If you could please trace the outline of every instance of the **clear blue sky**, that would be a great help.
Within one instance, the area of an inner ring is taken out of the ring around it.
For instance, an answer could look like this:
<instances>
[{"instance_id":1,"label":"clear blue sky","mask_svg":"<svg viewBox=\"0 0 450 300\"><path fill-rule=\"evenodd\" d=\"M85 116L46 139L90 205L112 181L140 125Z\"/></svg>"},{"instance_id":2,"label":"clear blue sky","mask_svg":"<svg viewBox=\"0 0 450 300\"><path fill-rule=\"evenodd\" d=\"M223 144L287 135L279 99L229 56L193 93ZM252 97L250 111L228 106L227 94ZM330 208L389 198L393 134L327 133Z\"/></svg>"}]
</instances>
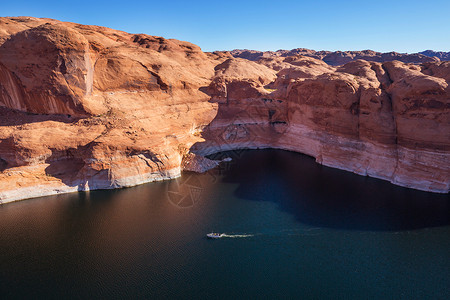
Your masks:
<instances>
[{"instance_id":1,"label":"clear blue sky","mask_svg":"<svg viewBox=\"0 0 450 300\"><path fill-rule=\"evenodd\" d=\"M439 51L450 51L450 0L434 1L399 0L381 1L332 1L328 0L316 1L255 1L235 0L221 1L217 0L203 1L113 1L93 0L89 1L41 0L37 1L5 0L0 4L0 16L22 16L45 17L85 24L105 26L133 33L143 33L189 41L198 45L205 51L241 49L270 50L299 48L300 47L318 50L359 50L370 49L378 51L416 52L431 49Z\"/></svg>"}]
</instances>

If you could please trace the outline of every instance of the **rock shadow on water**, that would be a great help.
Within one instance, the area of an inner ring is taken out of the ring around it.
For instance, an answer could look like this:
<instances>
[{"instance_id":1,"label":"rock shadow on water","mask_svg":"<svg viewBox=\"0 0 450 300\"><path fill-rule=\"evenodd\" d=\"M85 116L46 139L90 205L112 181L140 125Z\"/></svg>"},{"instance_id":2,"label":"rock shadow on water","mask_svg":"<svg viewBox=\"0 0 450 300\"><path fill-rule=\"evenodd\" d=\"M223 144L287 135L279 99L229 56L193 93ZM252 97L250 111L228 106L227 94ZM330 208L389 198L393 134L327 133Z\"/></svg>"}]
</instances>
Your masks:
<instances>
[{"instance_id":1,"label":"rock shadow on water","mask_svg":"<svg viewBox=\"0 0 450 300\"><path fill-rule=\"evenodd\" d=\"M227 183L237 183L238 186L234 193L236 197L254 201L270 201L276 203L280 209L294 215L298 221L309 225L339 229L377 231L396 231L411 230L450 225L450 199L448 194L440 194L420 191L397 186L385 181L340 170L327 167L317 164L313 158L302 154L280 150L245 150L238 159L229 163L224 174L223 181ZM233 156L226 152L216 154L214 158Z\"/></svg>"}]
</instances>

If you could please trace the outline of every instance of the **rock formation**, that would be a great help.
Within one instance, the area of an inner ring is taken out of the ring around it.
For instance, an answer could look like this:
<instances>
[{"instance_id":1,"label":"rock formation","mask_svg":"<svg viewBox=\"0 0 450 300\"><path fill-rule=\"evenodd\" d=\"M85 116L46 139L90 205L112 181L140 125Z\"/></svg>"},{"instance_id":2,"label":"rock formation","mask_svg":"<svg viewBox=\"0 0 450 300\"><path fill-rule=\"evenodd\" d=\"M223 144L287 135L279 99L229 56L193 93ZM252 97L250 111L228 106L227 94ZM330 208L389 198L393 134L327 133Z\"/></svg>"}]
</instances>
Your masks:
<instances>
[{"instance_id":1,"label":"rock formation","mask_svg":"<svg viewBox=\"0 0 450 300\"><path fill-rule=\"evenodd\" d=\"M450 92L448 84L450 62L430 63L419 66L406 64L396 61L381 63L357 60L336 68L327 65L321 61L302 56L295 57L266 59L265 64L281 70L277 73L277 79L267 86L262 83L260 71L239 81L252 84L253 91L243 90L223 94L230 89L229 84L217 87L216 82L225 82L222 78L225 71L218 72L210 87L212 99L220 102L217 117L202 131L206 141L193 146L193 150L202 155L237 148L277 148L300 152L313 156L321 164L351 171L359 174L385 179L400 185L432 191L448 192L450 179L449 153L450 131ZM268 67L265 79L270 80L273 76ZM236 87L237 82L227 80ZM231 67L233 62L226 62Z\"/></svg>"},{"instance_id":2,"label":"rock formation","mask_svg":"<svg viewBox=\"0 0 450 300\"><path fill-rule=\"evenodd\" d=\"M442 61L450 61L450 52L436 51L430 50L426 50L418 53L429 57L435 57Z\"/></svg>"},{"instance_id":3,"label":"rock formation","mask_svg":"<svg viewBox=\"0 0 450 300\"><path fill-rule=\"evenodd\" d=\"M370 50L356 51L318 51L302 48L298 48L290 50L266 51L245 50L237 49L229 52L233 57L246 59L256 61L266 58L285 57L300 55L322 60L328 64L334 66L341 65L356 60L360 59L377 62L385 62L395 60L401 61L407 63L422 63L429 62L446 61L450 60L450 52L437 52L430 50L412 54L392 52L383 53Z\"/></svg>"},{"instance_id":4,"label":"rock formation","mask_svg":"<svg viewBox=\"0 0 450 300\"><path fill-rule=\"evenodd\" d=\"M123 187L179 176L181 169L203 171L218 164L201 156L219 151L241 148L275 148L291 150L314 156L318 163L391 181L396 184L428 191L448 192L450 184L450 89L450 63L432 59L419 65L393 61L383 63L358 59L336 67L310 55L267 56L255 62L234 57L226 52L203 53L199 47L190 43L141 34L131 34L102 27L76 24L47 19L21 17L17 18L0 18L0 201L4 203L21 199L66 192Z\"/></svg>"},{"instance_id":5,"label":"rock formation","mask_svg":"<svg viewBox=\"0 0 450 300\"><path fill-rule=\"evenodd\" d=\"M31 197L73 191L128 186L155 180L179 176L182 157L193 143L200 140L200 130L214 118L216 107L199 88L208 85L214 73L214 67L224 59L203 53L198 46L185 42L144 35L134 35L102 27L65 23L54 20L30 18L0 18L0 24L8 36L1 37L0 54L0 124L0 199L5 202Z\"/></svg>"}]
</instances>

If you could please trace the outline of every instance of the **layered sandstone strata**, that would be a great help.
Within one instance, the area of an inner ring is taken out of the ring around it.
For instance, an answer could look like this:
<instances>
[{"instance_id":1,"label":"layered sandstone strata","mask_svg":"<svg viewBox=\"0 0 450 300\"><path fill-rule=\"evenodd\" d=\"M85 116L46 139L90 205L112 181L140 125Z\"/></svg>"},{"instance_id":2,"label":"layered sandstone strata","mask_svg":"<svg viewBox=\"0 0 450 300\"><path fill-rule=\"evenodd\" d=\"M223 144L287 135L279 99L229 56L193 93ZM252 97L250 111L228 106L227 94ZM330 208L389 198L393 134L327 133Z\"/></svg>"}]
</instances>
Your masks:
<instances>
[{"instance_id":1,"label":"layered sandstone strata","mask_svg":"<svg viewBox=\"0 0 450 300\"><path fill-rule=\"evenodd\" d=\"M182 158L194 142L201 140L199 130L215 117L215 105L209 102L209 97L198 89L208 85L214 73L215 57L203 53L198 46L185 42L144 35L134 35L106 28L31 18L0 18L0 24L8 29L0 32L9 34L0 46L0 104L1 108L0 143L0 200L4 202L56 193L85 190L124 187L151 181L179 176Z\"/></svg>"},{"instance_id":2,"label":"layered sandstone strata","mask_svg":"<svg viewBox=\"0 0 450 300\"><path fill-rule=\"evenodd\" d=\"M449 98L450 62L430 62L419 65L407 64L396 61L381 63L357 60L335 68L318 59L297 55L286 57L270 57L254 62L233 57L228 53L203 53L198 46L185 42L140 34L131 34L102 27L82 25L38 18L0 18L0 199L3 203L21 199L64 192L122 187L179 176L182 169L200 171L218 164L198 156L220 151L241 148L276 148L292 150L314 156L319 163L391 181L396 184L429 191L449 192L450 135Z\"/></svg>"},{"instance_id":3,"label":"layered sandstone strata","mask_svg":"<svg viewBox=\"0 0 450 300\"><path fill-rule=\"evenodd\" d=\"M391 181L396 184L428 191L448 192L450 184L450 97L450 92L448 84L450 62L425 64L420 66L405 64L397 61L380 63L357 60L335 69L321 61L302 56L267 59L264 64L279 70L277 77L270 85L264 85L268 81L274 80L272 70L267 66L265 78L261 76L261 70L255 71L244 78L226 76L227 70L218 71L209 88L212 97L219 105L217 117L202 131L206 141L194 145L193 151L204 155L220 151L242 148L278 148L304 153L315 157L317 162L325 165ZM231 70L244 63L240 59L231 59L222 64ZM239 90L231 89L232 86L240 86Z\"/></svg>"}]
</instances>

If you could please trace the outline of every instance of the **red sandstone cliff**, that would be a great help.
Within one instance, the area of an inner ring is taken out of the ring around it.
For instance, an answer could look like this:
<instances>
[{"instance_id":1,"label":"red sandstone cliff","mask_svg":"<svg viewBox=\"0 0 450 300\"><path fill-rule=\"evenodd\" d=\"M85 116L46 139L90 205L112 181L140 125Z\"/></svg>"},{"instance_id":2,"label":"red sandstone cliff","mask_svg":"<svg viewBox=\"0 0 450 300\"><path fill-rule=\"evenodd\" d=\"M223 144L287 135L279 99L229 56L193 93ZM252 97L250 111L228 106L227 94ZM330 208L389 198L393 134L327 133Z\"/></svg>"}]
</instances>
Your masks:
<instances>
[{"instance_id":1,"label":"red sandstone cliff","mask_svg":"<svg viewBox=\"0 0 450 300\"><path fill-rule=\"evenodd\" d=\"M179 175L182 157L192 144L200 140L199 130L215 117L215 106L209 102L209 97L198 89L209 84L214 72L214 66L220 62L202 52L199 47L190 43L139 34L135 35L106 28L32 18L0 18L0 26L8 29L0 31L9 35L1 37L0 54L0 104L1 108L0 135L0 199L4 202L30 197L62 192L128 186L159 179L170 178Z\"/></svg>"},{"instance_id":2,"label":"red sandstone cliff","mask_svg":"<svg viewBox=\"0 0 450 300\"><path fill-rule=\"evenodd\" d=\"M234 58L226 53L203 53L200 48L191 43L140 34L131 34L102 27L81 25L53 20L21 17L17 18L0 18L0 201L5 202L43 195L72 191L129 186L180 175L181 166L191 169L205 160L194 158L196 163L182 162L183 158L194 159L189 150L200 155L222 150L269 147L298 151L316 157L317 162L362 174L385 179L397 184L429 191L449 192L450 118L449 62L430 62L419 65L411 65L396 61L381 63L357 60L335 68L317 59L298 55L287 57L269 57L255 62Z\"/></svg>"},{"instance_id":3,"label":"red sandstone cliff","mask_svg":"<svg viewBox=\"0 0 450 300\"><path fill-rule=\"evenodd\" d=\"M448 83L450 62L428 63L420 66L405 64L397 61L382 63L359 60L334 68L319 60L302 56L284 58L268 58L261 62L268 66L265 77L261 77L261 71L246 74L246 78L224 76L226 70L218 71L209 88L212 98L220 104L217 116L203 131L205 142L195 144L192 150L203 155L219 151L237 148L278 148L300 152L313 156L319 163L390 181L399 185L431 191L448 192L450 184L450 91ZM241 59L231 59L225 63L231 69L244 63ZM273 74L269 67L279 71L276 80L264 87L265 82L272 80ZM240 87L237 91L231 87Z\"/></svg>"}]
</instances>

